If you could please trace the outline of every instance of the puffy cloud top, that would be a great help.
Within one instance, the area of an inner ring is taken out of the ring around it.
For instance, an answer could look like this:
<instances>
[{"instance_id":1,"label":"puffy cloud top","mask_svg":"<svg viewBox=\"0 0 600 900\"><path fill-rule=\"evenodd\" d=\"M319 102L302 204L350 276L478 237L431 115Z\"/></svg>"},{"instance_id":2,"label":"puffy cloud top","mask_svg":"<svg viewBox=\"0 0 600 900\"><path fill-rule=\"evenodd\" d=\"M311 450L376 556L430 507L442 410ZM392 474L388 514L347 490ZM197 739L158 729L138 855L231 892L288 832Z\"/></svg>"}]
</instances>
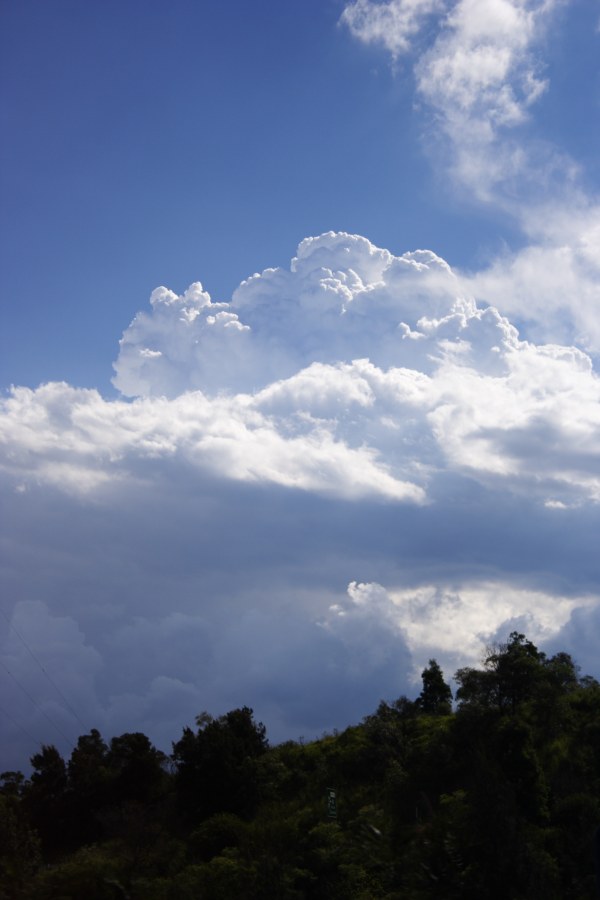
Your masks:
<instances>
[{"instance_id":1,"label":"puffy cloud top","mask_svg":"<svg viewBox=\"0 0 600 900\"><path fill-rule=\"evenodd\" d=\"M482 308L461 291L461 284L444 261L428 250L396 256L359 236L329 233L302 241L289 269L269 269L242 282L229 303L213 303L198 282L180 296L162 287L152 293L150 311L138 313L122 338L115 382L126 394L141 395L133 402L107 402L95 392L48 384L37 391L18 389L4 403L0 431L6 446L19 444L19 451L5 454L4 467L86 492L138 469L140 460L187 461L194 469L237 481L271 483L348 498L371 496L392 501L425 502L433 475L461 472L484 483L500 479L506 488L536 496L539 502L570 504L600 497L599 384L588 357L577 348L521 342L517 330L493 307Z\"/></svg>"},{"instance_id":2,"label":"puffy cloud top","mask_svg":"<svg viewBox=\"0 0 600 900\"><path fill-rule=\"evenodd\" d=\"M126 396L175 396L186 390L200 389L209 394L256 390L278 379L288 377L313 362L333 363L367 356L375 365L409 365L414 356L413 330L421 319L425 330L431 332L433 322L449 315L458 315L464 328L477 311L458 297L458 285L448 265L431 251L418 251L397 257L357 235L329 233L302 241L289 269L268 269L244 281L234 293L230 303L213 303L198 282L180 296L161 286L151 294L151 312L139 312L122 337L114 383Z\"/></svg>"}]
</instances>

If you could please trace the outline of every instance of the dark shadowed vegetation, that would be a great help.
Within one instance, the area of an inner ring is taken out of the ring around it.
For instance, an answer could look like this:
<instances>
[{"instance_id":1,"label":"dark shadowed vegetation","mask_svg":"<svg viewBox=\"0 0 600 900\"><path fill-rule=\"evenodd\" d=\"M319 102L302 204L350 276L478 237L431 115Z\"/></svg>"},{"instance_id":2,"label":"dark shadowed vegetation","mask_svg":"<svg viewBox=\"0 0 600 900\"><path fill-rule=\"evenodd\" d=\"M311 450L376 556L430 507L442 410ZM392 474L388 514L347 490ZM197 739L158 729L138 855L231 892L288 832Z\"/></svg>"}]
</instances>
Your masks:
<instances>
[{"instance_id":1,"label":"dark shadowed vegetation","mask_svg":"<svg viewBox=\"0 0 600 900\"><path fill-rule=\"evenodd\" d=\"M345 900L446 898L450 900L585 900L595 896L594 839L600 820L600 684L583 676L565 652L548 658L521 634L513 633L506 644L490 648L481 668L459 669L454 709L451 691L437 662L432 659L422 673L423 687L418 699L384 702L359 724L311 742L268 746L265 729L246 706L216 718L204 713L174 743L171 758L156 749L143 733L124 734L106 743L96 729L81 737L67 762L53 746L45 746L31 758L32 776L3 772L0 793L0 900L112 900L117 897L139 900ZM325 802L333 790L336 803Z\"/></svg>"}]
</instances>

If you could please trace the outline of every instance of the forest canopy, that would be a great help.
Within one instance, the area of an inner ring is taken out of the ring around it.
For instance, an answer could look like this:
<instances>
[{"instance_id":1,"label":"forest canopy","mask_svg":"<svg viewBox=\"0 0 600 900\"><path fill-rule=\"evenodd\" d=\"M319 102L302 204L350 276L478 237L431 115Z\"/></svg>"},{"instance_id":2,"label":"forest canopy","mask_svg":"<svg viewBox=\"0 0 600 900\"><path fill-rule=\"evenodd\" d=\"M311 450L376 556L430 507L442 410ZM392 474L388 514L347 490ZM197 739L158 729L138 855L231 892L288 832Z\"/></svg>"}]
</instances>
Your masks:
<instances>
[{"instance_id":1,"label":"forest canopy","mask_svg":"<svg viewBox=\"0 0 600 900\"><path fill-rule=\"evenodd\" d=\"M143 733L126 733L106 741L96 729L80 737L68 760L48 744L31 757L31 776L5 771L0 777L0 898L108 900L117 897L148 900L241 898L418 900L425 898L582 900L596 895L595 850L600 816L600 684L583 675L567 653L547 657L523 635L513 631L506 643L489 648L481 666L458 669L455 698L435 658L422 671L422 689L415 701L402 697L381 705L358 724L307 743L290 741L270 748L265 727L246 706L216 717L204 712L173 743L171 756L157 749Z\"/></svg>"}]
</instances>

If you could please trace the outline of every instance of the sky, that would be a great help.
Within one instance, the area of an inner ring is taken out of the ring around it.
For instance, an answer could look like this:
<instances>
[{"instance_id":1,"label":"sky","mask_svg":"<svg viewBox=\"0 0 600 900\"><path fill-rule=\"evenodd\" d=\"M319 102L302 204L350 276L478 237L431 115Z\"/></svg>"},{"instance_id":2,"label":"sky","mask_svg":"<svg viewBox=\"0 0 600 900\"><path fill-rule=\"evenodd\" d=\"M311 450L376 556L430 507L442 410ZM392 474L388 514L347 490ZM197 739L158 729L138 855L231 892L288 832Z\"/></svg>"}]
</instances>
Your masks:
<instances>
[{"instance_id":1,"label":"sky","mask_svg":"<svg viewBox=\"0 0 600 900\"><path fill-rule=\"evenodd\" d=\"M211 0L81 3L70 0L5 0L0 9L0 261L2 276L0 377L0 768L23 768L42 742L69 753L79 735L96 726L105 737L141 730L166 751L197 714L251 705L273 741L313 737L360 720L383 700L419 693L421 669L435 656L449 678L460 665L479 665L487 647L520 630L546 652L569 651L584 672L600 677L600 557L597 550L600 516L600 18L596 0Z\"/></svg>"}]
</instances>

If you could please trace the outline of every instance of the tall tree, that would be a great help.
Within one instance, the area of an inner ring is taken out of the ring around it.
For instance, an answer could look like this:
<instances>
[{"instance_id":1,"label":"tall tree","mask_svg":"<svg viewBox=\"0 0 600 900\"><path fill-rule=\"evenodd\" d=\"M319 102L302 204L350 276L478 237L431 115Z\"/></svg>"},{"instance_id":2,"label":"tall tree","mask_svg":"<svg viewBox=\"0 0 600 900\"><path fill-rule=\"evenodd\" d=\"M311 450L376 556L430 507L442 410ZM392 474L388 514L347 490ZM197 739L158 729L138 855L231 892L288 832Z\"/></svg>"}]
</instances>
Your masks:
<instances>
[{"instance_id":1,"label":"tall tree","mask_svg":"<svg viewBox=\"0 0 600 900\"><path fill-rule=\"evenodd\" d=\"M429 659L429 665L422 671L422 678L423 688L416 702L417 707L424 713L438 715L447 715L451 712L452 694L451 689L444 679L442 670L435 659Z\"/></svg>"},{"instance_id":2,"label":"tall tree","mask_svg":"<svg viewBox=\"0 0 600 900\"><path fill-rule=\"evenodd\" d=\"M507 643L490 648L484 662L483 670L467 667L458 670L454 677L459 685L456 696L461 707L471 706L497 710L502 713L516 711L520 704L529 699L535 694L541 681L545 678L545 655L536 648L522 633L512 632Z\"/></svg>"},{"instance_id":3,"label":"tall tree","mask_svg":"<svg viewBox=\"0 0 600 900\"><path fill-rule=\"evenodd\" d=\"M70 847L69 806L67 771L64 760L54 745L43 745L40 752L32 756L30 761L33 768L33 772L24 797L24 801L32 823L41 837L43 850L50 855Z\"/></svg>"},{"instance_id":4,"label":"tall tree","mask_svg":"<svg viewBox=\"0 0 600 900\"><path fill-rule=\"evenodd\" d=\"M80 736L67 765L72 815L76 820L80 843L90 843L98 839L103 832L100 813L110 800L110 775L107 764L108 748L97 729L92 729L89 734Z\"/></svg>"},{"instance_id":5,"label":"tall tree","mask_svg":"<svg viewBox=\"0 0 600 900\"><path fill-rule=\"evenodd\" d=\"M173 757L176 767L176 783L181 808L191 819L200 820L218 812L228 812L246 816L252 814L258 801L259 793L257 759L266 752L268 745L265 726L254 721L252 708L245 707L231 711L216 719L204 713L197 718L197 733L186 727L181 739L173 745Z\"/></svg>"},{"instance_id":6,"label":"tall tree","mask_svg":"<svg viewBox=\"0 0 600 900\"><path fill-rule=\"evenodd\" d=\"M167 758L163 752L155 748L146 735L142 733L126 733L117 737L112 738L106 758L107 765L110 776L113 801L117 803L127 801L150 802L156 798L165 782Z\"/></svg>"}]
</instances>

